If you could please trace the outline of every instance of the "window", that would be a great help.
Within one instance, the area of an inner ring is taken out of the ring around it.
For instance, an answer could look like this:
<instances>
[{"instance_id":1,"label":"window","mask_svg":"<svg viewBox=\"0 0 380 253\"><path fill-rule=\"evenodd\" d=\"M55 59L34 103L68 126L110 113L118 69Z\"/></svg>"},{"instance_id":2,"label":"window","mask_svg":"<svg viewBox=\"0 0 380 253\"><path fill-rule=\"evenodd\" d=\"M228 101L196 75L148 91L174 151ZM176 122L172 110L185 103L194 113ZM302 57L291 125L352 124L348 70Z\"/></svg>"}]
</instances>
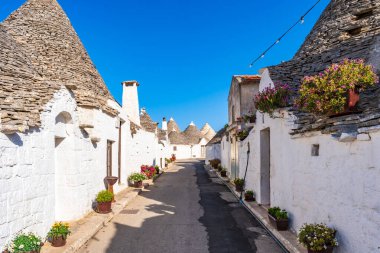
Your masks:
<instances>
[{"instance_id":1,"label":"window","mask_svg":"<svg viewBox=\"0 0 380 253\"><path fill-rule=\"evenodd\" d=\"M173 151L177 151L177 146L173 146Z\"/></svg>"},{"instance_id":2,"label":"window","mask_svg":"<svg viewBox=\"0 0 380 253\"><path fill-rule=\"evenodd\" d=\"M319 156L319 144L313 144L312 147L311 155L314 156Z\"/></svg>"}]
</instances>

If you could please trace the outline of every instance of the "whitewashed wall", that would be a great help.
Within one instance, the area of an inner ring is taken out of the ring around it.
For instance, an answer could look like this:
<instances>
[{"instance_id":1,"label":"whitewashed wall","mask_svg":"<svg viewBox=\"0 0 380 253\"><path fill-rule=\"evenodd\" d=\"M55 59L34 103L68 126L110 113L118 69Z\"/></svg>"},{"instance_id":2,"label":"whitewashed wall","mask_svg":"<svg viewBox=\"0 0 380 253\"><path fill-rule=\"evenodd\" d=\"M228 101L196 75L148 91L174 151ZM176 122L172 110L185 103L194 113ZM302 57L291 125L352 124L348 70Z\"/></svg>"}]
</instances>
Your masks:
<instances>
[{"instance_id":1,"label":"whitewashed wall","mask_svg":"<svg viewBox=\"0 0 380 253\"><path fill-rule=\"evenodd\" d=\"M224 136L222 137L221 146L221 163L224 168L226 168L227 172L227 175L230 175L231 171L230 155L231 143L228 141L226 136Z\"/></svg>"},{"instance_id":2,"label":"whitewashed wall","mask_svg":"<svg viewBox=\"0 0 380 253\"><path fill-rule=\"evenodd\" d=\"M279 111L275 119L257 112L257 123L246 140L240 143L240 166L244 166L247 141L251 146L250 161L248 170L246 188L254 190L257 194L258 202L261 202L260 181L260 131L270 128L270 144L271 148L270 157L270 169L271 205L287 209L290 215L292 229L297 231L303 223L322 222L337 229L340 246L336 249L336 253L376 252L380 246L378 235L380 228L380 132L376 132L360 135L357 141L345 143L338 141L331 136L315 132L307 135L292 137L289 133L293 126L294 118L285 111ZM314 144L320 145L319 156L311 156L311 149ZM269 75L264 75L264 80L261 89L270 83ZM240 177L243 177L244 170L240 168Z\"/></svg>"},{"instance_id":3,"label":"whitewashed wall","mask_svg":"<svg viewBox=\"0 0 380 253\"><path fill-rule=\"evenodd\" d=\"M92 134L96 136L101 140L97 143L91 142L88 134L79 128L79 115L75 101L71 93L63 87L46 106L41 116L42 122L42 128L32 130L25 134L19 133L11 135L0 134L0 196L0 245L4 244L11 236L21 230L32 231L44 236L55 220L68 220L77 219L92 210L92 203L97 192L105 188L103 179L106 175L106 150L107 140L114 141L112 162L114 175L117 175L117 163L118 130L116 126L116 119L98 110L92 111L91 116L94 126ZM56 116L62 112L71 116L72 120L71 130L66 133L62 129L61 123L56 125ZM67 141L72 149L69 153L60 152L61 145ZM66 135L66 139L55 148L55 135Z\"/></svg>"},{"instance_id":4,"label":"whitewashed wall","mask_svg":"<svg viewBox=\"0 0 380 253\"><path fill-rule=\"evenodd\" d=\"M221 160L221 144L219 143L215 143L217 144L214 144L206 146L206 156L205 160L206 164L209 164L209 161L214 159L218 159Z\"/></svg>"},{"instance_id":5,"label":"whitewashed wall","mask_svg":"<svg viewBox=\"0 0 380 253\"><path fill-rule=\"evenodd\" d=\"M175 154L177 159L181 159L198 158L205 158L206 150L206 146L204 155L202 155L202 144L204 147L207 143L206 139L203 138L200 142L199 144L193 145L181 145L171 144L169 150L171 150L171 154ZM176 150L174 150L174 147L176 147Z\"/></svg>"}]
</instances>

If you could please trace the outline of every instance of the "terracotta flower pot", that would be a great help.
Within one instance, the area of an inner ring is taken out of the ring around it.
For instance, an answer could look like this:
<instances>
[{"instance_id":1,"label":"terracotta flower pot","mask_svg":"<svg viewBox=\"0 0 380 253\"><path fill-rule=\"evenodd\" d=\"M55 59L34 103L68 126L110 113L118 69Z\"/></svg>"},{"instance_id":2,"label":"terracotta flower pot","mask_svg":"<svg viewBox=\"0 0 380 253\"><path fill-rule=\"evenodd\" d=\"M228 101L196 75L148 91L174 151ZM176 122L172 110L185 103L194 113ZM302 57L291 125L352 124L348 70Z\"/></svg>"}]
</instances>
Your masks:
<instances>
[{"instance_id":1,"label":"terracotta flower pot","mask_svg":"<svg viewBox=\"0 0 380 253\"><path fill-rule=\"evenodd\" d=\"M235 188L237 192L242 192L243 190L243 185L235 185Z\"/></svg>"},{"instance_id":2,"label":"terracotta flower pot","mask_svg":"<svg viewBox=\"0 0 380 253\"><path fill-rule=\"evenodd\" d=\"M112 211L111 206L112 205L112 201L108 201L110 202L103 202L99 203L98 201L98 212L104 214L108 213Z\"/></svg>"},{"instance_id":3,"label":"terracotta flower pot","mask_svg":"<svg viewBox=\"0 0 380 253\"><path fill-rule=\"evenodd\" d=\"M244 197L245 200L248 201L255 201L255 197L253 195L249 194L245 194Z\"/></svg>"},{"instance_id":4,"label":"terracotta flower pot","mask_svg":"<svg viewBox=\"0 0 380 253\"><path fill-rule=\"evenodd\" d=\"M320 251L316 251L309 249L308 248L308 253L332 253L333 251L333 247L329 246L328 245L327 249Z\"/></svg>"},{"instance_id":5,"label":"terracotta flower pot","mask_svg":"<svg viewBox=\"0 0 380 253\"><path fill-rule=\"evenodd\" d=\"M137 182L134 182L134 187L137 188L142 188L143 186L143 182L141 181Z\"/></svg>"},{"instance_id":6,"label":"terracotta flower pot","mask_svg":"<svg viewBox=\"0 0 380 253\"><path fill-rule=\"evenodd\" d=\"M347 91L346 98L346 103L342 112L335 113L335 112L328 113L329 118L330 117L334 117L346 115L357 111L356 107L360 99L360 96L358 91L354 89L349 89L351 90Z\"/></svg>"},{"instance_id":7,"label":"terracotta flower pot","mask_svg":"<svg viewBox=\"0 0 380 253\"><path fill-rule=\"evenodd\" d=\"M226 173L228 172L224 171L220 171L222 172L220 173L222 177L226 177L227 176Z\"/></svg>"},{"instance_id":8,"label":"terracotta flower pot","mask_svg":"<svg viewBox=\"0 0 380 253\"><path fill-rule=\"evenodd\" d=\"M283 219L279 220L272 216L273 215L268 214L268 216L269 220L273 227L274 227L279 231L286 231L288 228L289 220L287 219Z\"/></svg>"},{"instance_id":9,"label":"terracotta flower pot","mask_svg":"<svg viewBox=\"0 0 380 253\"><path fill-rule=\"evenodd\" d=\"M65 238L62 236L53 238L52 237L51 244L54 248L55 247L61 247L65 245L66 243L66 238Z\"/></svg>"}]
</instances>

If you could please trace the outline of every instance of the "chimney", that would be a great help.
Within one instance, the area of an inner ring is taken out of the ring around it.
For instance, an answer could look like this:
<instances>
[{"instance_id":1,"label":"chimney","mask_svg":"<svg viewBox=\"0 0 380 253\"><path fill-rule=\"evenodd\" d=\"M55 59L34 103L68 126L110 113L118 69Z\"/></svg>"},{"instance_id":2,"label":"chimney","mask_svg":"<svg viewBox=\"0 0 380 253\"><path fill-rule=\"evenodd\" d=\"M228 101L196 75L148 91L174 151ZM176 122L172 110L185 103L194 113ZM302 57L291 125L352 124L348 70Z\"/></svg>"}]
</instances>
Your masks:
<instances>
[{"instance_id":1,"label":"chimney","mask_svg":"<svg viewBox=\"0 0 380 253\"><path fill-rule=\"evenodd\" d=\"M165 117L163 117L162 124L162 130L167 131L167 122Z\"/></svg>"},{"instance_id":2,"label":"chimney","mask_svg":"<svg viewBox=\"0 0 380 253\"><path fill-rule=\"evenodd\" d=\"M138 92L137 88L140 84L136 81L124 81L126 82L122 82L123 87L122 102L122 108L126 113L131 121L132 121L136 124L140 125L139 107Z\"/></svg>"}]
</instances>

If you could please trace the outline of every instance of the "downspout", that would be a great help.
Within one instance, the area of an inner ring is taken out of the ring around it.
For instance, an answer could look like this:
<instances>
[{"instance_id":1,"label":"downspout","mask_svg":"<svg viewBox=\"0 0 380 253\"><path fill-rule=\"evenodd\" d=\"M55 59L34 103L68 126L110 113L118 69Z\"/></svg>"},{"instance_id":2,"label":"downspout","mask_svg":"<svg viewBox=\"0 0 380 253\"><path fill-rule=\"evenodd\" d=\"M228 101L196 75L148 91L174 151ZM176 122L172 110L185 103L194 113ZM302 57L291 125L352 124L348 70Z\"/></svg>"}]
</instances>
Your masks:
<instances>
[{"instance_id":1,"label":"downspout","mask_svg":"<svg viewBox=\"0 0 380 253\"><path fill-rule=\"evenodd\" d=\"M247 147L247 162L244 176L243 180L244 180L243 190L245 190L245 184L247 172L249 161L250 148L250 144L248 141L247 145L248 149ZM241 203L242 203L242 199L243 191L241 191L240 194L240 198L239 198Z\"/></svg>"}]
</instances>

